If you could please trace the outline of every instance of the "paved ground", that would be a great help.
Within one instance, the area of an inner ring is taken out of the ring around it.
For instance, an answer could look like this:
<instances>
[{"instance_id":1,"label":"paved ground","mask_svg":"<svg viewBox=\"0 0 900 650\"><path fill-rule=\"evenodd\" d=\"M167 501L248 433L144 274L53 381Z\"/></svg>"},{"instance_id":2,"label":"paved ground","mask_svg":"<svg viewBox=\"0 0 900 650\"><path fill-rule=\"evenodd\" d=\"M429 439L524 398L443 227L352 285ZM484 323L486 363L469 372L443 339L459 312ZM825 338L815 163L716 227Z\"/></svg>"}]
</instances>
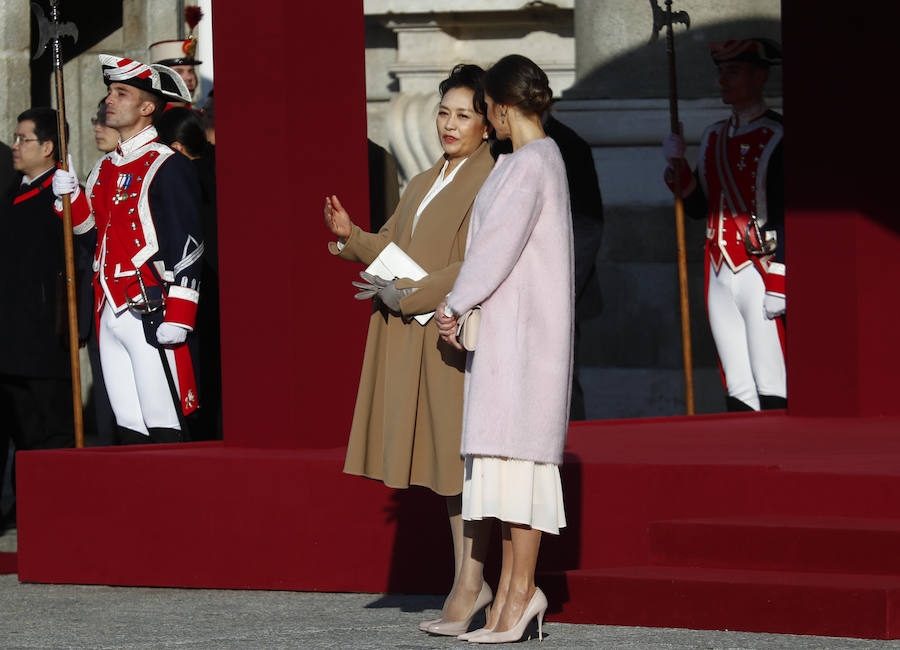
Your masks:
<instances>
[{"instance_id":1,"label":"paved ground","mask_svg":"<svg viewBox=\"0 0 900 650\"><path fill-rule=\"evenodd\" d=\"M0 648L165 648L232 649L287 648L398 649L461 648L465 643L452 638L431 637L416 630L419 620L435 617L442 598L429 596L131 588L92 586L20 584L15 576L0 576ZM900 643L818 637L547 623L543 648L596 648L614 650L739 650L848 650L900 648ZM0 551L15 551L16 531L9 531L0 538Z\"/></svg>"}]
</instances>

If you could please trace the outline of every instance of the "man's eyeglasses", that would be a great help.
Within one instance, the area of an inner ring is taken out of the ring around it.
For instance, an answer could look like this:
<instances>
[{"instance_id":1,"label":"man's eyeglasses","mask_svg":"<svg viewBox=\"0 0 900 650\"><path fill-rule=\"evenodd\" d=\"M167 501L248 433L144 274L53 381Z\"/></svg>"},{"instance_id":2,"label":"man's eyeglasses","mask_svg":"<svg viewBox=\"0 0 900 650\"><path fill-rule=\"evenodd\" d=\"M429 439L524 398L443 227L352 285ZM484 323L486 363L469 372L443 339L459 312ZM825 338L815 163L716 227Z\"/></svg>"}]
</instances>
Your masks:
<instances>
[{"instance_id":1,"label":"man's eyeglasses","mask_svg":"<svg viewBox=\"0 0 900 650\"><path fill-rule=\"evenodd\" d=\"M26 135L20 134L13 134L12 141L14 145L23 143L28 142L40 141L40 138L28 138L24 136Z\"/></svg>"}]
</instances>

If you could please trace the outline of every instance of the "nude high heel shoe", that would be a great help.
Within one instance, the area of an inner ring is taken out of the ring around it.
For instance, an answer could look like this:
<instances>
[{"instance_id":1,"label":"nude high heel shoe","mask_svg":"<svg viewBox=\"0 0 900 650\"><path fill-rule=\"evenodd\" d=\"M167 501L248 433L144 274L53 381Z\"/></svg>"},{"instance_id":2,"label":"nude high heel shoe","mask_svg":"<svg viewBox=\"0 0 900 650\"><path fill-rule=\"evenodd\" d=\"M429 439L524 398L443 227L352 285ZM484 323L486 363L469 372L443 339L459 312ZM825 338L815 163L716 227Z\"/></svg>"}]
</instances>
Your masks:
<instances>
[{"instance_id":1,"label":"nude high heel shoe","mask_svg":"<svg viewBox=\"0 0 900 650\"><path fill-rule=\"evenodd\" d=\"M467 641L473 638L492 632L493 628L484 627L473 631L458 635L456 639Z\"/></svg>"},{"instance_id":2,"label":"nude high heel shoe","mask_svg":"<svg viewBox=\"0 0 900 650\"><path fill-rule=\"evenodd\" d=\"M493 599L493 595L491 590L487 583L483 581L481 590L466 619L459 621L446 621L442 620L429 626L427 630L430 634L450 636L457 636L461 634L466 633L472 621L479 611L488 607Z\"/></svg>"},{"instance_id":3,"label":"nude high heel shoe","mask_svg":"<svg viewBox=\"0 0 900 650\"><path fill-rule=\"evenodd\" d=\"M419 630L424 631L422 632L427 632L429 627L437 623L441 622L442 619L440 617L424 621L420 622L418 626Z\"/></svg>"},{"instance_id":4,"label":"nude high heel shoe","mask_svg":"<svg viewBox=\"0 0 900 650\"><path fill-rule=\"evenodd\" d=\"M546 597L540 588L537 588L519 620L510 630L499 632L491 632L482 635L470 637L468 643L503 643L520 641L532 619L537 617L539 638L542 642L542 621L548 605Z\"/></svg>"}]
</instances>

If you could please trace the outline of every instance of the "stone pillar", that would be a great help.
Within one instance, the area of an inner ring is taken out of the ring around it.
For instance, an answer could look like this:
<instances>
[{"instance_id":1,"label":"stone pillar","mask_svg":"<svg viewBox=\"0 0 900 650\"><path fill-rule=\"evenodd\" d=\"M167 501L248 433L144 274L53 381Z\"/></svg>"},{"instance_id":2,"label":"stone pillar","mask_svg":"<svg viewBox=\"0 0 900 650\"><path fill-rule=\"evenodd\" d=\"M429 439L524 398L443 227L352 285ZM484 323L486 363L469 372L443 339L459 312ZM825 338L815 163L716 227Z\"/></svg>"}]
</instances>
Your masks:
<instances>
[{"instance_id":1,"label":"stone pillar","mask_svg":"<svg viewBox=\"0 0 900 650\"><path fill-rule=\"evenodd\" d=\"M0 2L0 79L4 80L0 92L0 140L11 146L10 138L16 128L16 116L30 107L30 73L29 68L30 48L30 8L27 2Z\"/></svg>"},{"instance_id":2,"label":"stone pillar","mask_svg":"<svg viewBox=\"0 0 900 650\"><path fill-rule=\"evenodd\" d=\"M171 0L123 0L123 34L124 56L148 63L149 44L158 41L176 39L179 33L179 27L183 22L183 15L179 14L175 3Z\"/></svg>"}]
</instances>

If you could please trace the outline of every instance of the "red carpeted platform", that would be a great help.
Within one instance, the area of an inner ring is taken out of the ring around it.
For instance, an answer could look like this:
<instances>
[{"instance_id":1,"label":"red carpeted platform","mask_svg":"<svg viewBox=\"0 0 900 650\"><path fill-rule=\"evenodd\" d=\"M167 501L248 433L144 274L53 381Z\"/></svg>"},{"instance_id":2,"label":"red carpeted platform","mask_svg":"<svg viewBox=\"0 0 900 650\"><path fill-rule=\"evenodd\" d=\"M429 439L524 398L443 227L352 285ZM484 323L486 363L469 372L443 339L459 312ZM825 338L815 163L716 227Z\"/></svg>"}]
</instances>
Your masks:
<instances>
[{"instance_id":1,"label":"red carpeted platform","mask_svg":"<svg viewBox=\"0 0 900 650\"><path fill-rule=\"evenodd\" d=\"M17 573L17 554L9 552L0 552L0 575Z\"/></svg>"},{"instance_id":2,"label":"red carpeted platform","mask_svg":"<svg viewBox=\"0 0 900 650\"><path fill-rule=\"evenodd\" d=\"M769 414L573 425L571 454L578 457L579 470L566 469L567 496L580 495L579 516L569 534L578 532L577 566L555 570L544 565L543 579L563 603L557 621L723 629L880 638L899 638L900 568L896 551L900 535L900 418L825 419ZM562 538L546 546L564 545Z\"/></svg>"},{"instance_id":3,"label":"red carpeted platform","mask_svg":"<svg viewBox=\"0 0 900 650\"><path fill-rule=\"evenodd\" d=\"M900 563L895 552L900 531L900 418L837 419L789 417L779 413L572 424L563 474L570 527L558 538L546 537L539 570L555 608L552 618L561 621L749 630L888 638L900 637L893 611L900 591ZM257 450L207 443L182 446L47 451L22 454L20 469L19 575L23 581L231 588L440 593L450 580L450 553L441 499L424 490L393 491L375 482L341 474L343 450Z\"/></svg>"}]
</instances>

